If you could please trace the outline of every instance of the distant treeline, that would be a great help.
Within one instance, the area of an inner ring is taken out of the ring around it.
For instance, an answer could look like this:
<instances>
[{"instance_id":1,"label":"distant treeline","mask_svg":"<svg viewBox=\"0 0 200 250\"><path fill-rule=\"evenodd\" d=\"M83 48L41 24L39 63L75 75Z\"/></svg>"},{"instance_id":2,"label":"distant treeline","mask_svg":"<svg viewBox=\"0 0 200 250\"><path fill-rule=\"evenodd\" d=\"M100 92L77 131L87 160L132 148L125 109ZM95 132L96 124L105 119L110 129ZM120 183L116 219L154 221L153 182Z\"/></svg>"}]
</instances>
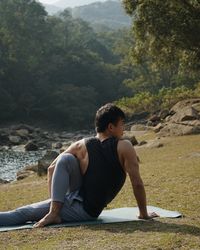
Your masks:
<instances>
[{"instance_id":1,"label":"distant treeline","mask_svg":"<svg viewBox=\"0 0 200 250\"><path fill-rule=\"evenodd\" d=\"M192 34L188 34L189 38L182 44L181 40L187 39L179 34L173 37L172 42L167 35L163 21L167 27L167 19L146 20L145 11L136 6L131 6L131 1L124 1L127 12L134 16L133 30L104 31L97 33L84 21L80 19L73 19L70 13L66 10L58 16L48 16L42 5L33 0L0 0L0 119L1 123L8 121L41 122L47 122L68 128L80 128L91 127L96 109L102 104L118 100L123 109L124 99L120 99L126 97L132 98L145 91L155 96L163 88L173 89L181 86L191 89L195 88L199 80L199 69L198 65L199 51L199 43L194 41ZM195 32L199 26L198 17L195 12L186 24L193 27L191 32ZM151 21L155 26L159 20L162 24L158 30L150 28L147 24ZM161 11L168 7L165 3L160 3ZM181 33L178 25L183 20L175 20L177 24L177 32ZM156 7L151 5L154 1L145 8ZM158 33L163 29L163 37ZM198 40L199 33L195 35ZM172 43L175 38L176 44ZM129 99L126 99L126 106ZM140 13L135 16L135 12ZM182 18L178 16L173 18Z\"/></svg>"},{"instance_id":2,"label":"distant treeline","mask_svg":"<svg viewBox=\"0 0 200 250\"><path fill-rule=\"evenodd\" d=\"M78 19L73 19L70 13L66 10L58 16L48 16L42 5L33 0L0 0L0 118L1 122L9 120L30 121L47 121L70 127L79 127L91 125L93 120L95 110L104 103L113 101L124 95L125 87L122 86L122 81L126 74L120 71L119 64L120 60L120 56L114 54L111 49L113 42L109 47L104 44L106 38L103 40L98 37L85 21ZM108 43L113 39L111 34Z\"/></svg>"}]
</instances>

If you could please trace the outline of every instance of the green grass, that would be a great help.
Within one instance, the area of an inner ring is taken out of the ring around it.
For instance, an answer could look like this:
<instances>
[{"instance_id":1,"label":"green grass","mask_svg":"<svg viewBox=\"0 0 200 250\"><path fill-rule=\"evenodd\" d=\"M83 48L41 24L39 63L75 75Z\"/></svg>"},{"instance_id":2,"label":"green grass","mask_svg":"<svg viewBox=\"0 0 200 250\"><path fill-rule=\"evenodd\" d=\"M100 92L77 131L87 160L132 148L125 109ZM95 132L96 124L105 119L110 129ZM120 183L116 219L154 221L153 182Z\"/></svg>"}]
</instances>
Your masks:
<instances>
[{"instance_id":1,"label":"green grass","mask_svg":"<svg viewBox=\"0 0 200 250\"><path fill-rule=\"evenodd\" d=\"M147 196L148 204L168 209L180 211L186 217L179 219L156 219L155 221L122 223L116 224L85 226L70 228L60 228L58 229L48 228L0 233L0 249L106 249L154 249L158 250L167 249L189 249L200 249L200 157L194 153L200 152L200 135L193 136L171 137L161 139L165 147L150 149L152 148L139 147L135 149L141 160L140 169L145 185ZM0 186L1 199L0 200L0 210L3 211L48 198L47 197L46 177L40 177L34 176L24 180L9 184ZM136 205L129 179L128 178L120 193L108 207L111 208ZM136 138L140 141L146 139L152 139L155 135L151 132L147 134Z\"/></svg>"}]
</instances>

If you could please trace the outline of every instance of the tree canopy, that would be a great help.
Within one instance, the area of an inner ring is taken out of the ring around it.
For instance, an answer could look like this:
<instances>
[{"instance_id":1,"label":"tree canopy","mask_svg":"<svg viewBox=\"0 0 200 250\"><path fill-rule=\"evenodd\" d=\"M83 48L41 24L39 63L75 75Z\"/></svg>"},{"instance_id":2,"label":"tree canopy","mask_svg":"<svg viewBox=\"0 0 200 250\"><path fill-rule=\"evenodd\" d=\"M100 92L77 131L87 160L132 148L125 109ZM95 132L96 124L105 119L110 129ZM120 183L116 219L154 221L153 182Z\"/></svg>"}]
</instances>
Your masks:
<instances>
[{"instance_id":1,"label":"tree canopy","mask_svg":"<svg viewBox=\"0 0 200 250\"><path fill-rule=\"evenodd\" d=\"M48 16L43 6L33 0L2 0L0 3L0 91L1 95L0 104L1 109L0 118L3 122L5 119L29 121L30 119L35 120L47 121L70 127L78 127L87 126L91 123L96 108L106 102L115 100L120 97L120 92L123 88L117 65L119 60L115 58L110 48L104 45L90 26L84 21L80 19L74 19L67 10L63 11L59 16Z\"/></svg>"}]
</instances>

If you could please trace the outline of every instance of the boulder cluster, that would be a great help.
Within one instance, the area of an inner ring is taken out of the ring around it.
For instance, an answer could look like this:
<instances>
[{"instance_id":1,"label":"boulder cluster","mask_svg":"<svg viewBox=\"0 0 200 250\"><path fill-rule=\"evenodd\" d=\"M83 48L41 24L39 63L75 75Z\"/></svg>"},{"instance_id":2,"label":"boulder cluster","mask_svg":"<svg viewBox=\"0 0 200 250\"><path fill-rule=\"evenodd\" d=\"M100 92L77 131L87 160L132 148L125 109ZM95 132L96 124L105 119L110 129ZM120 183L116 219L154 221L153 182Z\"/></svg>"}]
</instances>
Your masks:
<instances>
[{"instance_id":1,"label":"boulder cluster","mask_svg":"<svg viewBox=\"0 0 200 250\"><path fill-rule=\"evenodd\" d=\"M67 132L63 131L59 132L51 131L51 132L25 124L20 124L5 128L0 128L0 150L5 149L22 150L29 151L33 151L49 149L60 149L69 145L74 141L81 139L84 137L92 134L92 132L85 130L73 132Z\"/></svg>"},{"instance_id":2,"label":"boulder cluster","mask_svg":"<svg viewBox=\"0 0 200 250\"><path fill-rule=\"evenodd\" d=\"M163 119L158 120L158 124L154 127L154 131L156 132L158 136L175 136L186 135L199 134L200 132L200 98L195 98L197 99L190 99L181 101L174 105L169 111Z\"/></svg>"},{"instance_id":3,"label":"boulder cluster","mask_svg":"<svg viewBox=\"0 0 200 250\"><path fill-rule=\"evenodd\" d=\"M200 98L194 98L196 99L191 99L180 101L169 110L165 109L156 114L151 115L145 122L129 122L126 126L124 138L130 140L133 145L155 148L163 147L163 144L160 140L161 137L187 135L196 134L200 134ZM41 150L46 150L46 154L40 159L36 165L28 166L21 170L17 174L17 181L24 178L35 172L40 176L47 173L47 169L53 160L73 142L81 139L85 137L94 135L94 131L79 131L72 133L63 131L61 132L49 132L45 131L40 128L35 128L25 124L21 124L7 128L0 128L0 150L22 150L26 151ZM156 140L143 141L137 142L136 136L145 133L150 130L153 130L157 136ZM0 180L0 183L7 183L3 180Z\"/></svg>"}]
</instances>

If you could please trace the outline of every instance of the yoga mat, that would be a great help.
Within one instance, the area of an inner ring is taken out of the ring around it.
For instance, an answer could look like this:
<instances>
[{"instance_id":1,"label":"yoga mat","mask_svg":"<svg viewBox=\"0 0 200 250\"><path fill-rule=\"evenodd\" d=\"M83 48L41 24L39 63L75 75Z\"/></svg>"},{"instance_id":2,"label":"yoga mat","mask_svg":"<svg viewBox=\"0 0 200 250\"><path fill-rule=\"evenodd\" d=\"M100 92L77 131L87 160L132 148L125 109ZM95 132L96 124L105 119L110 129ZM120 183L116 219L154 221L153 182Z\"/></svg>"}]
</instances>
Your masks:
<instances>
[{"instance_id":1,"label":"yoga mat","mask_svg":"<svg viewBox=\"0 0 200 250\"><path fill-rule=\"evenodd\" d=\"M68 227L86 225L96 225L101 224L125 222L138 221L147 221L145 220L138 219L137 214L138 216L139 211L137 207L126 207L122 208L119 208L107 210L104 210L97 219L90 221L70 222L59 224L45 226L47 227L51 227L55 228L62 227ZM148 213L149 212L156 212L160 217L158 218L174 218L183 217L181 216L183 215L176 211L172 211L163 209L158 207L151 206L147 206ZM14 230L31 229L33 228L34 223L27 223L23 225L21 225L4 227L0 227L0 232L10 231Z\"/></svg>"}]
</instances>

